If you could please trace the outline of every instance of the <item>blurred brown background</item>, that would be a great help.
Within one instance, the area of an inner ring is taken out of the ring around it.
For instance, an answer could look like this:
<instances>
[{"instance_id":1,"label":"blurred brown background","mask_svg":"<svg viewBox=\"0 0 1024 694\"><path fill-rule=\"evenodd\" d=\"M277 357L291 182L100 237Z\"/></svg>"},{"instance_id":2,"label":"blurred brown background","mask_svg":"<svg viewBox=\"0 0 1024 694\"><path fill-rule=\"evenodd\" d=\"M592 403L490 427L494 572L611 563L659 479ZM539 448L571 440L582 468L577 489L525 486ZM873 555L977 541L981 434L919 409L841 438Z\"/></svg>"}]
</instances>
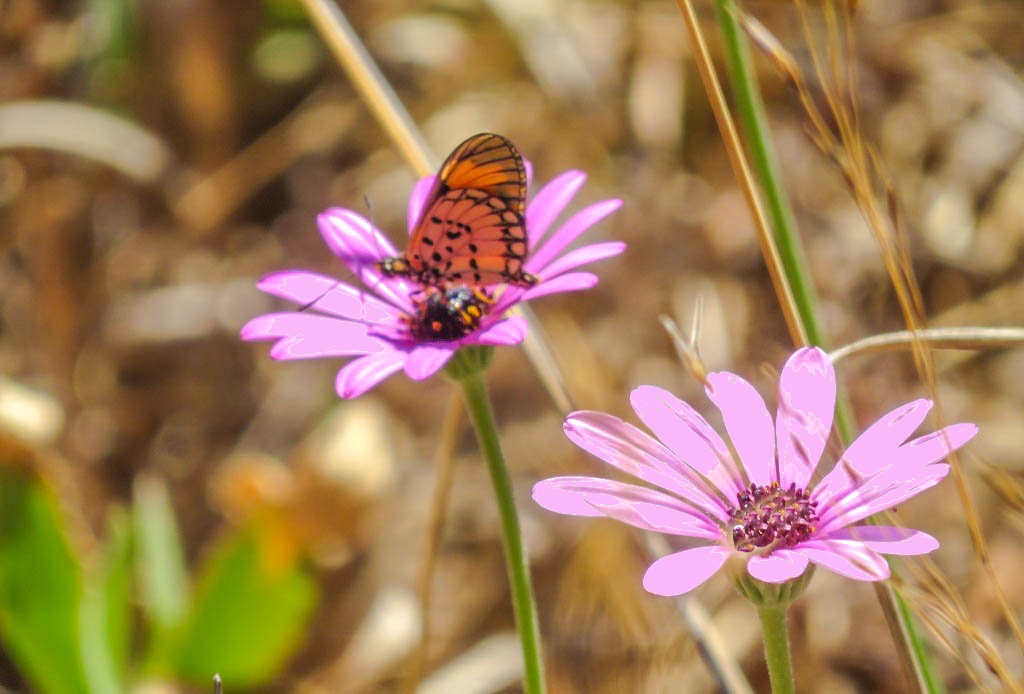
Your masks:
<instances>
[{"instance_id":1,"label":"blurred brown background","mask_svg":"<svg viewBox=\"0 0 1024 694\"><path fill-rule=\"evenodd\" d=\"M422 621L415 593L437 474L434 460L452 387L440 377L418 385L399 375L355 402L339 402L332 388L339 361L271 362L266 345L240 342L240 325L277 305L253 287L261 274L296 266L346 277L315 231L315 214L333 204L368 213L400 243L413 174L364 107L295 2L96 0L81 3L5 0L0 10L0 427L59 459L52 475L80 543L95 542L111 504L128 504L140 475L166 482L192 563L224 528L260 514L273 518L275 550L310 564L324 595L298 652L268 691L398 691ZM700 348L709 368L738 371L770 395L771 377L791 347L754 235L693 65L679 12L671 2L454 0L425 3L384 0L340 4L439 155L476 131L503 132L533 163L537 182L574 167L591 175L571 209L608 197L623 197L626 205L588 237L626 240L628 253L597 268L602 283L590 293L549 298L534 305L576 404L629 417L628 394L635 385L656 383L709 412L700 388L680 365L658 316L688 325L698 295L705 306ZM1020 252L1024 239L1024 5L1018 2L874 0L860 3L854 28L861 127L901 197L909 246L932 325L1020 325L1024 307ZM640 537L611 523L554 517L528 501L532 482L554 474L603 471L563 437L558 412L520 349L502 349L488 374L531 552L553 692L715 691L715 685L672 601L644 594L639 583L648 557ZM518 665L494 505L466 422L458 430L449 504L436 557L424 692L516 691ZM840 175L805 134L806 119L795 97L760 57L757 62L778 152L833 345L904 327L878 249ZM1021 508L1013 503L1021 462L1024 350L939 354L939 389L949 421L975 421L982 431L963 456L995 570L1017 612L1024 600ZM906 686L872 588L819 572L793 614L797 682L807 692L898 692ZM971 621L1018 674L1023 663L974 553L952 482L899 508L901 520L942 540L934 559L961 593ZM860 426L925 391L906 352L851 358L839 366ZM694 594L758 692L767 688L754 612L720 575ZM806 37L789 2L745 4L809 71ZM950 691L974 690L961 664L936 641L936 664ZM0 664L0 683L19 691L24 685L10 663ZM710 7L699 7L717 57ZM813 31L822 26L816 4L807 11Z\"/></svg>"}]
</instances>

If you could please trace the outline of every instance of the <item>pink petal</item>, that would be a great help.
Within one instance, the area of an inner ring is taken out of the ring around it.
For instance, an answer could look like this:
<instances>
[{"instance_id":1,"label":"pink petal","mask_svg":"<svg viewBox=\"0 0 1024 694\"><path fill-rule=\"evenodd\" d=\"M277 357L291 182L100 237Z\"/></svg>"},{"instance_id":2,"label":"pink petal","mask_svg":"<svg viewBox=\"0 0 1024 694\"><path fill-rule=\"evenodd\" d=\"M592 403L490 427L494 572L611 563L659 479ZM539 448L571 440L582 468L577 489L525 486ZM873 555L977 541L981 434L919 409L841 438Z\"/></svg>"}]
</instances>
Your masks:
<instances>
[{"instance_id":1,"label":"pink petal","mask_svg":"<svg viewBox=\"0 0 1024 694\"><path fill-rule=\"evenodd\" d=\"M726 430L740 458L747 470L751 481L764 485L777 480L775 461L775 434L773 422L763 400L752 385L737 375L727 372L708 373L709 387L705 391L722 414Z\"/></svg>"},{"instance_id":2,"label":"pink petal","mask_svg":"<svg viewBox=\"0 0 1024 694\"><path fill-rule=\"evenodd\" d=\"M352 399L361 395L372 388L392 374L401 369L406 358L406 353L398 351L388 351L383 353L370 355L354 360L340 370L336 379L336 391L341 398Z\"/></svg>"},{"instance_id":3,"label":"pink petal","mask_svg":"<svg viewBox=\"0 0 1024 694\"><path fill-rule=\"evenodd\" d=\"M892 463L893 453L923 421L932 406L932 401L921 399L897 408L874 423L855 440L832 470L819 482L814 491L814 498L821 504L825 504L835 494L844 492L852 486L851 475L858 477L870 476Z\"/></svg>"},{"instance_id":4,"label":"pink petal","mask_svg":"<svg viewBox=\"0 0 1024 694\"><path fill-rule=\"evenodd\" d=\"M728 518L724 502L706 487L706 483L662 444L635 427L611 415L599 412L583 411L570 414L565 421L564 430L568 438L579 447L624 472L675 494L723 521Z\"/></svg>"},{"instance_id":5,"label":"pink petal","mask_svg":"<svg viewBox=\"0 0 1024 694\"><path fill-rule=\"evenodd\" d=\"M473 335L467 343L471 344L492 345L512 345L521 343L525 338L528 332L528 324L525 318L517 315L503 320Z\"/></svg>"},{"instance_id":6,"label":"pink petal","mask_svg":"<svg viewBox=\"0 0 1024 694\"><path fill-rule=\"evenodd\" d=\"M934 404L928 399L919 399L895 409L878 420L862 433L849 447L844 456L861 475L872 474L885 464L889 455L906 441L909 436L919 427Z\"/></svg>"},{"instance_id":7,"label":"pink petal","mask_svg":"<svg viewBox=\"0 0 1024 694\"><path fill-rule=\"evenodd\" d=\"M842 497L834 497L828 507L819 507L819 532L829 534L837 528L844 527L899 504L939 483L949 473L949 466L944 464L933 464L919 470L913 477L907 478L905 473L888 470L867 481L861 481L859 487Z\"/></svg>"},{"instance_id":8,"label":"pink petal","mask_svg":"<svg viewBox=\"0 0 1024 694\"><path fill-rule=\"evenodd\" d=\"M375 267L375 263L384 258L398 255L397 251L383 234L371 226L369 222L361 216L349 210L341 208L329 208L317 217L318 229L330 248L357 277L370 289L396 306L408 312L413 308L409 296L419 288L415 284L401 277L385 278Z\"/></svg>"},{"instance_id":9,"label":"pink petal","mask_svg":"<svg viewBox=\"0 0 1024 694\"><path fill-rule=\"evenodd\" d=\"M507 287L500 295L491 311L491 315L500 315L519 302L532 300L546 295L590 289L600 281L596 275L586 272L578 273L567 273L541 283L529 289L523 289L519 287Z\"/></svg>"},{"instance_id":10,"label":"pink petal","mask_svg":"<svg viewBox=\"0 0 1024 694\"><path fill-rule=\"evenodd\" d=\"M584 493L579 489L580 485L589 482L602 485L607 481L596 478L567 476L546 479L535 484L531 494L534 501L544 509L561 514L588 517L600 517L605 515L585 501L588 493L596 493L598 489L592 489ZM607 492L610 487L604 487L600 491Z\"/></svg>"},{"instance_id":11,"label":"pink petal","mask_svg":"<svg viewBox=\"0 0 1024 694\"><path fill-rule=\"evenodd\" d=\"M798 349L789 359L781 372L778 390L778 411L776 419L776 433L780 471L780 482L784 487L794 482L798 488L805 488L819 461L831 429L835 404L836 386L834 369L826 354L817 347Z\"/></svg>"},{"instance_id":12,"label":"pink petal","mask_svg":"<svg viewBox=\"0 0 1024 694\"><path fill-rule=\"evenodd\" d=\"M707 546L687 550L672 554L657 560L648 569L643 580L643 586L650 593L663 596L677 596L693 590L713 575L721 568L733 551L719 546Z\"/></svg>"},{"instance_id":13,"label":"pink petal","mask_svg":"<svg viewBox=\"0 0 1024 694\"><path fill-rule=\"evenodd\" d=\"M604 511L609 508L614 514L616 505L644 505L652 510L648 517L623 521L643 529L680 534L674 530L675 526L689 526L698 520L716 539L722 535L718 526L706 517L664 492L630 483L598 477L564 476L543 480L534 485L534 501L549 511L574 516L608 516L617 520L624 520Z\"/></svg>"},{"instance_id":14,"label":"pink petal","mask_svg":"<svg viewBox=\"0 0 1024 694\"><path fill-rule=\"evenodd\" d=\"M447 344L430 344L417 346L412 349L407 358L404 365L405 372L412 380L421 381L427 379L441 369L455 353L457 345L449 343Z\"/></svg>"},{"instance_id":15,"label":"pink petal","mask_svg":"<svg viewBox=\"0 0 1024 694\"><path fill-rule=\"evenodd\" d=\"M918 475L935 472L935 462L944 458L952 451L962 446L978 432L974 424L955 424L928 435L921 437L885 454L882 467L872 463L877 470L869 475L863 475L851 467L845 456L814 490L811 497L823 508L848 509L852 503L874 502L891 487L915 479Z\"/></svg>"},{"instance_id":16,"label":"pink petal","mask_svg":"<svg viewBox=\"0 0 1024 694\"><path fill-rule=\"evenodd\" d=\"M790 550L780 549L765 557L759 556L752 556L747 565L747 569L751 576L765 582L778 584L791 580L803 574L809 563L808 557Z\"/></svg>"},{"instance_id":17,"label":"pink petal","mask_svg":"<svg viewBox=\"0 0 1024 694\"><path fill-rule=\"evenodd\" d=\"M520 301L529 301L546 295L590 289L598 283L598 277L592 273L584 272L564 274L543 282L524 292L520 297Z\"/></svg>"},{"instance_id":18,"label":"pink petal","mask_svg":"<svg viewBox=\"0 0 1024 694\"><path fill-rule=\"evenodd\" d=\"M676 535L714 540L722 540L722 533L719 527L704 515L662 492L612 480L588 477L558 477L538 483L534 489L534 498L543 508L573 515L592 515L580 512L583 505L588 505L605 516L644 530Z\"/></svg>"},{"instance_id":19,"label":"pink petal","mask_svg":"<svg viewBox=\"0 0 1024 694\"><path fill-rule=\"evenodd\" d=\"M828 526L845 525L895 505L938 483L948 471L948 466L940 466L936 462L962 446L979 431L974 424L954 424L905 444L886 456L885 466L872 475L862 476L847 468L847 464L843 459L823 481L827 486L819 485L812 494L812 499L818 503L823 524Z\"/></svg>"},{"instance_id":20,"label":"pink petal","mask_svg":"<svg viewBox=\"0 0 1024 694\"><path fill-rule=\"evenodd\" d=\"M387 347L383 342L367 335L367 325L321 315L291 312L263 315L251 320L241 330L241 338L248 341L277 338L283 338L273 346L270 353L272 358L283 360L346 356L383 352Z\"/></svg>"},{"instance_id":21,"label":"pink petal","mask_svg":"<svg viewBox=\"0 0 1024 694\"><path fill-rule=\"evenodd\" d=\"M802 554L819 566L851 579L866 581L874 581L886 579L890 574L889 566L883 557L862 543L848 540L812 540L796 546L792 551Z\"/></svg>"},{"instance_id":22,"label":"pink petal","mask_svg":"<svg viewBox=\"0 0 1024 694\"><path fill-rule=\"evenodd\" d=\"M586 174L580 171L571 170L561 174L551 181L537 192L527 207L526 216L527 227L530 248L534 248L547 231L553 221L565 208L576 193L586 180Z\"/></svg>"},{"instance_id":23,"label":"pink petal","mask_svg":"<svg viewBox=\"0 0 1024 694\"><path fill-rule=\"evenodd\" d=\"M328 208L319 214L317 219L318 229L331 250L344 261L357 260L367 265L398 254L397 250L391 243L386 236L372 226L369 221L357 213L344 208Z\"/></svg>"},{"instance_id":24,"label":"pink petal","mask_svg":"<svg viewBox=\"0 0 1024 694\"><path fill-rule=\"evenodd\" d=\"M407 227L410 237L414 232L417 224L419 220L429 192L437 178L435 175L429 175L418 179L411 192L408 205L407 218Z\"/></svg>"},{"instance_id":25,"label":"pink petal","mask_svg":"<svg viewBox=\"0 0 1024 694\"><path fill-rule=\"evenodd\" d=\"M674 535L716 541L721 541L723 536L721 530L702 517L658 504L622 498L616 495L593 498L588 497L587 501L609 518L622 522L640 529Z\"/></svg>"},{"instance_id":26,"label":"pink petal","mask_svg":"<svg viewBox=\"0 0 1024 694\"><path fill-rule=\"evenodd\" d=\"M901 480L883 488L885 490L872 495L855 509L842 515L842 525L846 525L905 502L920 493L935 486L947 476L950 468L947 464L937 464L928 466L912 479Z\"/></svg>"},{"instance_id":27,"label":"pink petal","mask_svg":"<svg viewBox=\"0 0 1024 694\"><path fill-rule=\"evenodd\" d=\"M618 241L611 241L593 244L576 249L562 256L542 269L538 274L543 280L547 280L577 267L594 262L619 255L626 249L626 243Z\"/></svg>"},{"instance_id":28,"label":"pink petal","mask_svg":"<svg viewBox=\"0 0 1024 694\"><path fill-rule=\"evenodd\" d=\"M264 277L257 285L259 289L268 293L297 303L309 309L355 320L375 323L397 321L401 314L399 310L363 290L358 289L330 277L300 270L275 273Z\"/></svg>"},{"instance_id":29,"label":"pink petal","mask_svg":"<svg viewBox=\"0 0 1024 694\"><path fill-rule=\"evenodd\" d=\"M901 527L864 525L844 528L830 532L825 539L846 539L862 542L874 551L885 554L910 555L918 555L931 552L939 547L939 542L933 537L921 531Z\"/></svg>"},{"instance_id":30,"label":"pink petal","mask_svg":"<svg viewBox=\"0 0 1024 694\"><path fill-rule=\"evenodd\" d=\"M694 409L665 390L652 386L642 386L631 392L631 402L636 413L664 444L689 466L712 481L728 498L733 499L743 486L739 473L723 440Z\"/></svg>"},{"instance_id":31,"label":"pink petal","mask_svg":"<svg viewBox=\"0 0 1024 694\"><path fill-rule=\"evenodd\" d=\"M968 423L952 424L932 433L913 440L898 448L893 457L893 465L913 467L925 466L941 460L947 457L949 453L960 448L978 433L978 426Z\"/></svg>"},{"instance_id":32,"label":"pink petal","mask_svg":"<svg viewBox=\"0 0 1024 694\"><path fill-rule=\"evenodd\" d=\"M552 261L571 243L593 226L618 209L622 204L622 200L612 199L599 202L584 208L572 216L554 233L549 241L538 248L534 230L530 229L532 255L525 264L527 271L536 272L544 267Z\"/></svg>"},{"instance_id":33,"label":"pink petal","mask_svg":"<svg viewBox=\"0 0 1024 694\"><path fill-rule=\"evenodd\" d=\"M490 308L490 315L495 316L504 315L507 310L521 301L522 301L525 293L530 290L515 286L507 286L498 293L494 306Z\"/></svg>"}]
</instances>

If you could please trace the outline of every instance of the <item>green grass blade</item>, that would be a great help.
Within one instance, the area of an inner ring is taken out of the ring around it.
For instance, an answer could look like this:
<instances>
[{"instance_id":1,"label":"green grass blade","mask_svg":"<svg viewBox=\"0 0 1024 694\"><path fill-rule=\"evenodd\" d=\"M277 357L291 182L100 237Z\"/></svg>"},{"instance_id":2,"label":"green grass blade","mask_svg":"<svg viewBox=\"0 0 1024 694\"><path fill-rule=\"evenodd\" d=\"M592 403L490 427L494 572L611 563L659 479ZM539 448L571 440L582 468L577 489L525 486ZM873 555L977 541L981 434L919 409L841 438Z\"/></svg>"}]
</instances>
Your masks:
<instances>
[{"instance_id":1,"label":"green grass blade","mask_svg":"<svg viewBox=\"0 0 1024 694\"><path fill-rule=\"evenodd\" d=\"M81 613L81 648L84 666L91 691L100 694L126 692L126 687L131 630L132 546L130 519L123 510L118 509L110 515L107 539L102 561L87 582Z\"/></svg>"},{"instance_id":2,"label":"green grass blade","mask_svg":"<svg viewBox=\"0 0 1024 694\"><path fill-rule=\"evenodd\" d=\"M0 472L0 635L5 651L34 690L48 694L72 694L88 692L79 649L78 624L82 588L80 568L66 537L56 498L35 474L5 467Z\"/></svg>"},{"instance_id":3,"label":"green grass blade","mask_svg":"<svg viewBox=\"0 0 1024 694\"><path fill-rule=\"evenodd\" d=\"M290 559L270 559L255 528L240 531L224 540L202 567L193 609L182 635L177 674L188 682L207 683L216 672L234 688L254 686L267 682L281 669L300 643L307 623L318 601L317 585L307 571Z\"/></svg>"}]
</instances>

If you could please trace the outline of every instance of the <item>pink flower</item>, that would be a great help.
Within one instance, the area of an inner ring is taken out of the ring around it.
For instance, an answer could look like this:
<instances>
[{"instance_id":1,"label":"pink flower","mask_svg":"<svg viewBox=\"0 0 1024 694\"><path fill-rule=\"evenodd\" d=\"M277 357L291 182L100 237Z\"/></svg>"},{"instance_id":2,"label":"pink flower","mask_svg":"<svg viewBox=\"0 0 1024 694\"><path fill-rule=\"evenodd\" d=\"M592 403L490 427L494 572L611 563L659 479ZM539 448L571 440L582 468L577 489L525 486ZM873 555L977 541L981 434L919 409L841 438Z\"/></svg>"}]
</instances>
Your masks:
<instances>
[{"instance_id":1,"label":"pink flower","mask_svg":"<svg viewBox=\"0 0 1024 694\"><path fill-rule=\"evenodd\" d=\"M384 277L374 263L399 254L392 244L361 215L343 208L330 208L318 216L318 228L330 248L370 291L303 269L270 274L257 284L262 291L299 303L300 311L261 315L246 324L240 334L245 341L277 339L270 352L274 359L298 359L357 356L338 372L336 390L342 398L356 398L401 369L413 380L425 380L443 367L460 346L471 345L511 345L523 341L528 327L523 317L505 315L515 304L550 294L588 289L598 282L596 274L572 271L579 266L620 254L626 245L618 241L596 243L563 253L570 243L622 205L620 199L594 203L573 215L544 241L546 233L587 178L581 171L568 171L544 186L527 206L526 217L530 253L523 269L541 278L540 284L527 288L500 285L480 290L462 285L443 288L424 287L402 276ZM475 312L465 315L465 334L448 335L448 339L427 339L422 324L440 311L448 318L459 315L459 308ZM408 216L411 235L435 177L420 178L409 199Z\"/></svg>"},{"instance_id":2,"label":"pink flower","mask_svg":"<svg viewBox=\"0 0 1024 694\"><path fill-rule=\"evenodd\" d=\"M709 373L707 394L720 411L740 464L735 460L725 442L693 408L662 389L643 385L631 393L632 407L658 439L609 414L581 411L568 416L563 429L572 442L617 468L660 489L592 477L556 477L536 484L532 497L545 509L569 515L610 517L642 529L696 539L704 542L654 561L644 576L644 588L657 595L680 595L695 588L719 570L730 556L748 556L747 570L755 579L780 584L800 576L811 563L855 580L874 581L889 577L889 566L881 554L916 555L936 550L939 542L923 532L897 527L852 524L905 501L944 479L950 465L939 462L978 433L974 424L956 424L906 443L932 406L931 400L917 400L892 411L863 432L826 476L812 486L811 482L831 429L836 391L834 368L820 348L805 348L793 353L780 374L777 415L774 423L761 397L747 381L729 372Z\"/></svg>"}]
</instances>

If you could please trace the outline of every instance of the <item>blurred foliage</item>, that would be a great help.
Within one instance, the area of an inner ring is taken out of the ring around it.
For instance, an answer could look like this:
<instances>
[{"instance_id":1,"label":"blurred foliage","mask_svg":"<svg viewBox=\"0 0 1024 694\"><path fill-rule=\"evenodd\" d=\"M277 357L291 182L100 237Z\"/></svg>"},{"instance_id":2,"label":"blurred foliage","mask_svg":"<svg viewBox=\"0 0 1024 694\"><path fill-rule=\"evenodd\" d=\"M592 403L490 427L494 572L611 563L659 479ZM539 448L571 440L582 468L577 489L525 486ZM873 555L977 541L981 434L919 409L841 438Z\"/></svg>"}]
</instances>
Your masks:
<instances>
[{"instance_id":1,"label":"blurred foliage","mask_svg":"<svg viewBox=\"0 0 1024 694\"><path fill-rule=\"evenodd\" d=\"M57 500L38 473L27 470L24 460L3 460L0 475L0 638L35 690L46 694L129 691L140 676L176 682L209 683L216 672L238 687L249 687L270 681L299 643L301 634L317 602L316 588L307 572L297 564L271 566L262 554L255 529L243 529L226 535L197 570L195 598L190 598L177 527L163 487L154 481L142 482L136 503L135 546L137 572L132 573L133 532L123 512L112 512L106 543L93 570L83 553L72 551ZM146 641L144 663L132 662L132 654L141 650L132 644L131 606L136 584L140 593Z\"/></svg>"},{"instance_id":2,"label":"blurred foliage","mask_svg":"<svg viewBox=\"0 0 1024 694\"><path fill-rule=\"evenodd\" d=\"M6 468L0 471L0 619L0 632L7 647L26 675L41 692L90 692L78 644L88 636L82 633L79 609L82 595L81 569L70 549L53 495L39 481L22 472Z\"/></svg>"},{"instance_id":3,"label":"blurred foliage","mask_svg":"<svg viewBox=\"0 0 1024 694\"><path fill-rule=\"evenodd\" d=\"M230 538L218 548L201 574L198 593L184 632L181 651L176 660L176 671L186 678L199 682L207 679L212 668L235 686L244 687L266 682L278 672L301 638L308 618L317 603L317 590L309 575L296 566L274 567L263 554L257 532L251 531Z\"/></svg>"}]
</instances>

